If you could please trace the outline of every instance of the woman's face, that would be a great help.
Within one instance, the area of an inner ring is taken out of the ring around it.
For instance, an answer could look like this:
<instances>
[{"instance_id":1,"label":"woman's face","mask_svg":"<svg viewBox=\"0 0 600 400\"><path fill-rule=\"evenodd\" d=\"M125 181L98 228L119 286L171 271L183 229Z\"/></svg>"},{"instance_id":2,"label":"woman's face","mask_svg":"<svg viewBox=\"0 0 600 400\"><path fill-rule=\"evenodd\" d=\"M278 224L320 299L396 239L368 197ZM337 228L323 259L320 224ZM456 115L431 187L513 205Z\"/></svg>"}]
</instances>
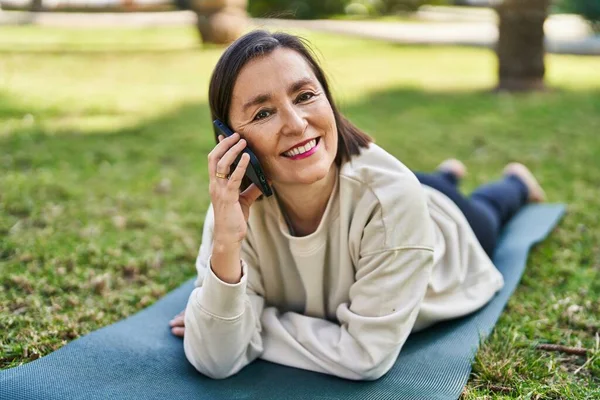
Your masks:
<instances>
[{"instance_id":1,"label":"woman's face","mask_svg":"<svg viewBox=\"0 0 600 400\"><path fill-rule=\"evenodd\" d=\"M326 177L336 156L338 142L336 125L333 111L324 91L309 65L299 53L285 48L278 48L268 55L251 60L241 70L234 86L229 118L232 129L246 139L248 146L257 156L268 178L275 184L309 184Z\"/></svg>"}]
</instances>

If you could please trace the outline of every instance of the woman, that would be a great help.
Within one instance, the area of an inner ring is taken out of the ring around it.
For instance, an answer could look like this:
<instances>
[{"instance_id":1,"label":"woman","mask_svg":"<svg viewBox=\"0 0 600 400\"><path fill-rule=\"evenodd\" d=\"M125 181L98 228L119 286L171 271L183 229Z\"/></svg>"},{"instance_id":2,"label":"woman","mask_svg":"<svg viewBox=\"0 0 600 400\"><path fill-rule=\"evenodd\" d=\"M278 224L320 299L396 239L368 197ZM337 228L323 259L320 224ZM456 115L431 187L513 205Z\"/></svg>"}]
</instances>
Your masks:
<instances>
[{"instance_id":1,"label":"woman","mask_svg":"<svg viewBox=\"0 0 600 400\"><path fill-rule=\"evenodd\" d=\"M466 169L458 160L445 161L434 175L415 174L345 119L335 107L325 76L302 40L289 34L253 31L237 40L223 53L210 80L209 99L212 115L228 124L236 134L227 138L220 137L208 157L211 204L207 213L197 262L198 278L185 310L170 322L174 335L183 336L186 357L199 372L216 379L231 376L256 358L354 380L377 380L392 367L408 334L446 319L463 316L483 306L503 285L503 279L490 260L498 232L505 222L527 201L542 201L545 194L529 171L520 164L508 164L501 180L481 187L468 199L458 193L456 186ZM247 145L257 155L273 188L274 196L262 197L258 188L242 179L250 157L244 155L232 173L229 166Z\"/></svg>"}]
</instances>

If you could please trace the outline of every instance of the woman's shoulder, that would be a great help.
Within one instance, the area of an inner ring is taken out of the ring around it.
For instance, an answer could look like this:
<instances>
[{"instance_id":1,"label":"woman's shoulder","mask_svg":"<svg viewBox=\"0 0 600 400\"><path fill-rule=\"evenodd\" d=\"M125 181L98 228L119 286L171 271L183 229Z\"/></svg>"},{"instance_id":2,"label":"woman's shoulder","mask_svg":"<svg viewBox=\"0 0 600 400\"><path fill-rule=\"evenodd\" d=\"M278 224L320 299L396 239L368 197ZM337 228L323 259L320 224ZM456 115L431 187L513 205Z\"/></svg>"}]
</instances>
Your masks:
<instances>
[{"instance_id":1,"label":"woman's shoulder","mask_svg":"<svg viewBox=\"0 0 600 400\"><path fill-rule=\"evenodd\" d=\"M370 143L368 147L361 149L361 153L352 157L351 159L343 164L340 170L340 176L343 180L368 187L375 192L384 191L388 191L392 188L404 188L403 193L410 189L421 190L421 186L415 175L407 166L394 156L375 143Z\"/></svg>"},{"instance_id":2,"label":"woman's shoulder","mask_svg":"<svg viewBox=\"0 0 600 400\"><path fill-rule=\"evenodd\" d=\"M364 234L374 240L362 250L366 252L413 246L425 249L433 249L433 237L426 199L422 186L412 171L398 159L376 144L371 143L368 148L364 148L361 153L344 164L340 170L340 195L344 204L351 203L353 221L358 220L360 225L364 225Z\"/></svg>"}]
</instances>

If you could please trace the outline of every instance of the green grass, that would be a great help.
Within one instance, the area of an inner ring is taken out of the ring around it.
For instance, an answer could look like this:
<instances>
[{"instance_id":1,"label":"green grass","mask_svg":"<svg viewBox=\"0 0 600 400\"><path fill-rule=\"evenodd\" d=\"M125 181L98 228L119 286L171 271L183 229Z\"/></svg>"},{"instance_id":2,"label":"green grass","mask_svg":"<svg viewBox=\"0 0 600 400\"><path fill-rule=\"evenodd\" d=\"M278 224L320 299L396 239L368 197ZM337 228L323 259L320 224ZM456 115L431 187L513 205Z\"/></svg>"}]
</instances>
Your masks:
<instances>
[{"instance_id":1,"label":"green grass","mask_svg":"<svg viewBox=\"0 0 600 400\"><path fill-rule=\"evenodd\" d=\"M202 221L208 204L206 155L214 145L206 100L208 79L222 48L197 46L194 29L174 28L139 30L75 30L32 27L1 27L0 32L0 327L0 369L12 368L48 354L76 338L139 311L195 275L194 261L201 238ZM378 143L415 170L430 170L445 157L459 157L470 169L463 186L466 191L498 176L504 164L515 159L530 166L546 189L550 201L568 203L568 214L549 239L532 251L525 275L489 340L480 348L463 398L599 398L600 376L599 328L600 298L600 57L547 56L548 84L555 89L545 94L497 95L487 91L495 85L495 57L489 50L446 47L399 46L338 36L310 34L332 79L335 95L348 117L375 138ZM535 350L537 343L553 343L590 348L588 358Z\"/></svg>"}]
</instances>

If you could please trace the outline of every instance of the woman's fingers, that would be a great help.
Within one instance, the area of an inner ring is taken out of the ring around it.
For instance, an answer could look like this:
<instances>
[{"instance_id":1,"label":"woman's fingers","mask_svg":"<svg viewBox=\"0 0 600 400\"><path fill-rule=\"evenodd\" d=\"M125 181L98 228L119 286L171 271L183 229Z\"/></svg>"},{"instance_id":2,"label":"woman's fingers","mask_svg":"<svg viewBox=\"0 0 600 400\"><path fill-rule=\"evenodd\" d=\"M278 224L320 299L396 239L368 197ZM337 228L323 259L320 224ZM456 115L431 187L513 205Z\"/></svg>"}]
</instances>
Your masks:
<instances>
[{"instance_id":1,"label":"woman's fingers","mask_svg":"<svg viewBox=\"0 0 600 400\"><path fill-rule=\"evenodd\" d=\"M169 323L169 324L171 327L178 326L184 326L185 322L185 310L183 310L183 311L176 315Z\"/></svg>"},{"instance_id":2,"label":"woman's fingers","mask_svg":"<svg viewBox=\"0 0 600 400\"><path fill-rule=\"evenodd\" d=\"M243 153L240 160L234 171L229 178L229 184L238 189L240 185L245 173L250 159L250 155Z\"/></svg>"},{"instance_id":3,"label":"woman's fingers","mask_svg":"<svg viewBox=\"0 0 600 400\"><path fill-rule=\"evenodd\" d=\"M218 138L219 143L209 155L209 175L210 173L209 192L213 202L217 202L219 198L229 199L225 201L237 200L239 196L239 189L250 159L249 155L244 155L243 151L247 144L246 139L240 139L238 134L238 141L231 146L230 137L224 139L220 134ZM239 161L230 176L226 179L222 177L216 177L217 173L228 175L231 170L232 165L239 156ZM222 154L222 149L230 146L224 154ZM221 153L222 155L218 158Z\"/></svg>"},{"instance_id":4,"label":"woman's fingers","mask_svg":"<svg viewBox=\"0 0 600 400\"><path fill-rule=\"evenodd\" d=\"M181 337L185 336L184 335L185 327L185 309L182 311L173 318L169 323L171 327L171 332L175 335Z\"/></svg>"},{"instance_id":5,"label":"woman's fingers","mask_svg":"<svg viewBox=\"0 0 600 400\"><path fill-rule=\"evenodd\" d=\"M185 329L184 327L175 327L171 329L171 331L175 336L184 337Z\"/></svg>"},{"instance_id":6,"label":"woman's fingers","mask_svg":"<svg viewBox=\"0 0 600 400\"><path fill-rule=\"evenodd\" d=\"M183 337L184 335L185 330L185 326L184 317L183 316L179 316L168 322L171 327L171 332L176 336Z\"/></svg>"},{"instance_id":7,"label":"woman's fingers","mask_svg":"<svg viewBox=\"0 0 600 400\"><path fill-rule=\"evenodd\" d=\"M244 139L240 139L237 143L228 150L218 161L216 167L216 171L221 173L228 174L231 166L235 160L242 151L246 145L246 141Z\"/></svg>"},{"instance_id":8,"label":"woman's fingers","mask_svg":"<svg viewBox=\"0 0 600 400\"><path fill-rule=\"evenodd\" d=\"M228 137L222 139L216 146L208 155L209 172L211 177L215 177L216 167L217 163L223 156L233 145L237 143L240 137L238 133L234 133L234 134ZM223 172L222 170L218 172Z\"/></svg>"}]
</instances>

